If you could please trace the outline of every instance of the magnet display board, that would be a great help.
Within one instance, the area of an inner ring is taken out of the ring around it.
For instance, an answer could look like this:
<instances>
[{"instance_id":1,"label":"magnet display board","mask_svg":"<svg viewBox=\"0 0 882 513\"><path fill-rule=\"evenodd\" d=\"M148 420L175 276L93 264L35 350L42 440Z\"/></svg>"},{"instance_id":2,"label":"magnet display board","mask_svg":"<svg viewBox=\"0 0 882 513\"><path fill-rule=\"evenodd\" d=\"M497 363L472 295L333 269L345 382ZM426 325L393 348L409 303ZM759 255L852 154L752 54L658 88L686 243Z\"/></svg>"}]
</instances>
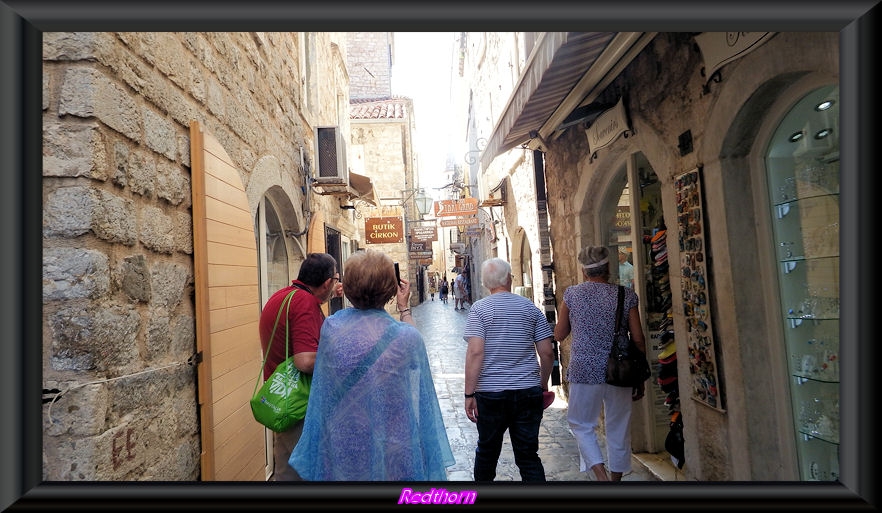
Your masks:
<instances>
[{"instance_id":1,"label":"magnet display board","mask_svg":"<svg viewBox=\"0 0 882 513\"><path fill-rule=\"evenodd\" d=\"M707 251L700 169L696 168L675 178L681 285L684 318L687 326L687 340L690 375L689 380L691 398L716 410L724 410L723 392L718 376L718 367L716 341L713 332L707 270Z\"/></svg>"}]
</instances>

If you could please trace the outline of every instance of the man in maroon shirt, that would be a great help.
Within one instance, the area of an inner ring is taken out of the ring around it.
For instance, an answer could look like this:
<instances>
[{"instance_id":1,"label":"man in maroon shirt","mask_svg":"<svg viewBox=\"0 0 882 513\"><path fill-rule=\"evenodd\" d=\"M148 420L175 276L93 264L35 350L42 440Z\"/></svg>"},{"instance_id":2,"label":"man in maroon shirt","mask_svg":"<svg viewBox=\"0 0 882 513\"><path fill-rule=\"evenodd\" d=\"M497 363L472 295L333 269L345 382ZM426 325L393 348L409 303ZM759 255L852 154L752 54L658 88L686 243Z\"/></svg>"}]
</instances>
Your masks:
<instances>
[{"instance_id":1,"label":"man in maroon shirt","mask_svg":"<svg viewBox=\"0 0 882 513\"><path fill-rule=\"evenodd\" d=\"M342 297L342 285L340 281L339 268L335 259L327 253L309 253L302 263L296 280L292 281L292 285L275 292L264 305L259 324L262 351L266 351L279 310L285 298L292 290L296 290L291 299L288 311L288 355L293 355L294 365L302 372L309 374L313 373L321 326L325 318L320 306L333 297ZM274 481L295 481L300 479L296 471L288 465L288 460L302 432L303 419L286 431L274 434ZM264 379L268 378L279 364L284 361L286 352L285 341L284 319L280 319L264 368Z\"/></svg>"}]
</instances>

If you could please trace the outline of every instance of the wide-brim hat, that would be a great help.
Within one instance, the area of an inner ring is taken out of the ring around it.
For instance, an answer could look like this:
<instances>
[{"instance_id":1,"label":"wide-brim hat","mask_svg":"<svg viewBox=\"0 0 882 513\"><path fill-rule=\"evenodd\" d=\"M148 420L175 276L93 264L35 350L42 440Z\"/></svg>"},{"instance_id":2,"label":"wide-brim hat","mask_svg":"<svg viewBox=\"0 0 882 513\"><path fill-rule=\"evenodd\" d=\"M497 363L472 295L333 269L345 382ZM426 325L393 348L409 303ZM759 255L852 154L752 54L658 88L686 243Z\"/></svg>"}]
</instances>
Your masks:
<instances>
[{"instance_id":1,"label":"wide-brim hat","mask_svg":"<svg viewBox=\"0 0 882 513\"><path fill-rule=\"evenodd\" d=\"M662 357L660 356L658 360L660 365L667 365L676 362L677 356L675 351L674 353L667 357Z\"/></svg>"},{"instance_id":2,"label":"wide-brim hat","mask_svg":"<svg viewBox=\"0 0 882 513\"><path fill-rule=\"evenodd\" d=\"M668 344L662 352L658 354L658 360L666 360L672 355L676 352L676 343L671 343L673 344Z\"/></svg>"},{"instance_id":3,"label":"wide-brim hat","mask_svg":"<svg viewBox=\"0 0 882 513\"><path fill-rule=\"evenodd\" d=\"M664 387L673 383L677 381L678 376L676 375L672 375L674 376L660 377L657 378L657 382L660 386Z\"/></svg>"}]
</instances>

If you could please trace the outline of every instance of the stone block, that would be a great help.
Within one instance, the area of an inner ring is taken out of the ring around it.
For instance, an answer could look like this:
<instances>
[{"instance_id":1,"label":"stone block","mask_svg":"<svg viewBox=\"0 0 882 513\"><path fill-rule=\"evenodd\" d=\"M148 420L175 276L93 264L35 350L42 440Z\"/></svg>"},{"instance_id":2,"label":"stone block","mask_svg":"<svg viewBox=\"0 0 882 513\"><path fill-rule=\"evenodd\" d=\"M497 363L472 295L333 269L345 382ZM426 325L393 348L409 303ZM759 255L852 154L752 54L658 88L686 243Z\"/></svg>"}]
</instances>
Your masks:
<instances>
[{"instance_id":1,"label":"stone block","mask_svg":"<svg viewBox=\"0 0 882 513\"><path fill-rule=\"evenodd\" d=\"M174 252L175 248L175 243L174 230L175 226L174 219L165 213L162 209L147 205L142 208L140 217L141 219L139 230L139 240L148 248L160 253L170 254Z\"/></svg>"},{"instance_id":2,"label":"stone block","mask_svg":"<svg viewBox=\"0 0 882 513\"><path fill-rule=\"evenodd\" d=\"M42 289L44 301L95 298L103 296L108 292L110 286L108 257L103 252L81 248L44 248L43 255Z\"/></svg>"},{"instance_id":3,"label":"stone block","mask_svg":"<svg viewBox=\"0 0 882 513\"><path fill-rule=\"evenodd\" d=\"M108 161L104 138L97 123L79 124L43 123L43 176L77 177L81 176L103 181L108 180Z\"/></svg>"},{"instance_id":4,"label":"stone block","mask_svg":"<svg viewBox=\"0 0 882 513\"><path fill-rule=\"evenodd\" d=\"M98 70L93 68L71 68L65 72L61 90L61 96L58 112L60 116L71 115L83 118L96 118L113 129L134 141L139 141L141 133L141 117L134 100L128 92Z\"/></svg>"},{"instance_id":5,"label":"stone block","mask_svg":"<svg viewBox=\"0 0 882 513\"><path fill-rule=\"evenodd\" d=\"M175 159L175 137L176 133L174 123L165 116L155 112L150 107L145 107L141 110L144 122L144 135L146 146L171 160Z\"/></svg>"},{"instance_id":6,"label":"stone block","mask_svg":"<svg viewBox=\"0 0 882 513\"><path fill-rule=\"evenodd\" d=\"M137 311L131 305L117 305L97 303L90 303L84 306L73 306L61 309L50 315L48 322L52 343L49 348L49 361L53 370L64 370L81 371L92 370L104 372L129 366L134 362L138 355L138 346L136 338L141 325L141 320Z\"/></svg>"},{"instance_id":7,"label":"stone block","mask_svg":"<svg viewBox=\"0 0 882 513\"><path fill-rule=\"evenodd\" d=\"M159 262L152 266L150 277L153 294L153 307L163 306L172 312L181 303L188 288L193 282L192 270L179 264L164 262Z\"/></svg>"}]
</instances>

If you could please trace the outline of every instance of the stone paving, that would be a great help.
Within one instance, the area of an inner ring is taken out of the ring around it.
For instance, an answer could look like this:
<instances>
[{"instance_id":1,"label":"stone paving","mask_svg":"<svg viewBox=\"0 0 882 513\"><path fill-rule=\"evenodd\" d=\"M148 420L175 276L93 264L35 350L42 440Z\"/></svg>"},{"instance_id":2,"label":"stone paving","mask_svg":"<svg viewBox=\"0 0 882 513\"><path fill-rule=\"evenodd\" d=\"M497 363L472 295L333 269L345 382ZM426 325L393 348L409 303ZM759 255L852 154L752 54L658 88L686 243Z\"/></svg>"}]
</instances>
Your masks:
<instances>
[{"instance_id":1,"label":"stone paving","mask_svg":"<svg viewBox=\"0 0 882 513\"><path fill-rule=\"evenodd\" d=\"M446 304L436 297L434 301L428 300L412 309L414 318L425 340L436 389L443 415L449 441L456 460L455 466L448 467L448 479L452 481L473 481L473 465L477 436L476 426L467 418L464 409L464 368L466 344L462 337L468 311L455 311L452 299ZM579 456L575 440L566 422L567 403L559 395L555 402L545 410L540 431L539 452L548 481L594 481L593 473L579 471ZM514 460L510 440L506 434L497 469L496 481L521 481L519 472ZM635 460L632 471L623 477L623 481L657 481L656 477Z\"/></svg>"}]
</instances>

